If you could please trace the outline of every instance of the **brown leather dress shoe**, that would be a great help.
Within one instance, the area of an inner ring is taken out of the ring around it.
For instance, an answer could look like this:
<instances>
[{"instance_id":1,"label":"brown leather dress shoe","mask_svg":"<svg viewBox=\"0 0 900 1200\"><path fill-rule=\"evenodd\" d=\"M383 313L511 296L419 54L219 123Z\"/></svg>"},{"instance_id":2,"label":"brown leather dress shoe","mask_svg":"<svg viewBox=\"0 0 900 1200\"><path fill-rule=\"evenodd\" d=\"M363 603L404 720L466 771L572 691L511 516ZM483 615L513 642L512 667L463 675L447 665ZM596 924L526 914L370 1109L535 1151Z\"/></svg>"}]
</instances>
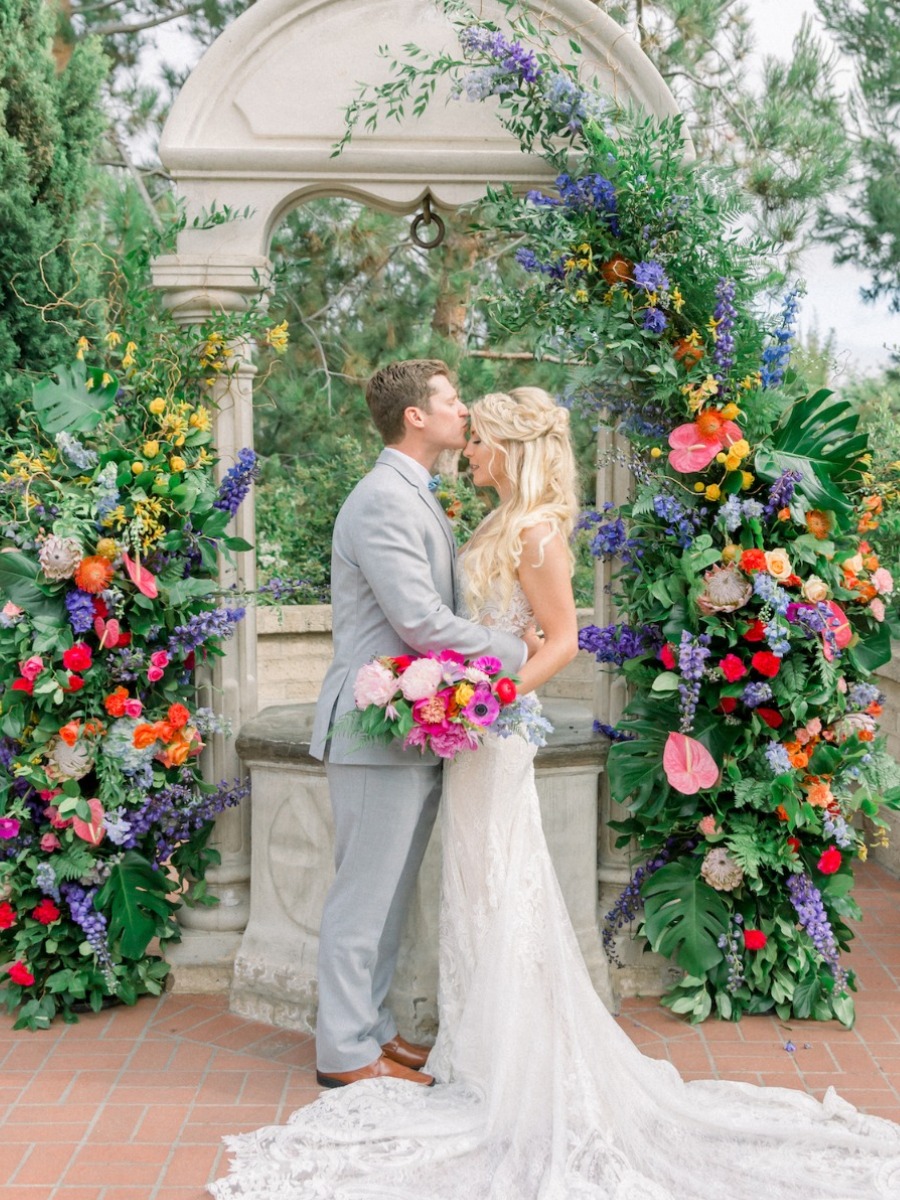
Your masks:
<instances>
[{"instance_id":1,"label":"brown leather dress shoe","mask_svg":"<svg viewBox=\"0 0 900 1200\"><path fill-rule=\"evenodd\" d=\"M320 1086L328 1088L342 1087L364 1080L386 1077L394 1078L429 1087L434 1086L435 1081L432 1076L423 1074L402 1065L383 1055L372 1063L362 1068L347 1072L323 1073L317 1070L316 1077Z\"/></svg>"},{"instance_id":2,"label":"brown leather dress shoe","mask_svg":"<svg viewBox=\"0 0 900 1200\"><path fill-rule=\"evenodd\" d=\"M424 1066L430 1052L430 1047L409 1043L397 1034L395 1037L381 1047L382 1053L389 1059L406 1067L417 1070Z\"/></svg>"}]
</instances>

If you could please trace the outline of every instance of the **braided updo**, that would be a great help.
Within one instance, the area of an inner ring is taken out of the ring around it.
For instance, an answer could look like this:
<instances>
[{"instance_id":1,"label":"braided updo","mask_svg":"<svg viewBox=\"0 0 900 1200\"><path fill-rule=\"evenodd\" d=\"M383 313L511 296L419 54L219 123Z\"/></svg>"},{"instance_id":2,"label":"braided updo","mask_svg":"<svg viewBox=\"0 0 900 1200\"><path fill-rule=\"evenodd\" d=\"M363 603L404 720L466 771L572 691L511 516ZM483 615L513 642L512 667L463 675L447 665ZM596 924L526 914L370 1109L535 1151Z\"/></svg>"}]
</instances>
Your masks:
<instances>
[{"instance_id":1,"label":"braided updo","mask_svg":"<svg viewBox=\"0 0 900 1200\"><path fill-rule=\"evenodd\" d=\"M558 532L568 545L578 511L576 488L577 472L570 439L568 411L558 405L539 387L520 387L505 393L488 394L471 406L472 425L483 445L498 452L514 491L476 532L467 549L465 563L466 604L472 613L478 613L489 595L505 605L511 596L522 555L522 533L527 529L546 522L550 529L540 548Z\"/></svg>"}]
</instances>

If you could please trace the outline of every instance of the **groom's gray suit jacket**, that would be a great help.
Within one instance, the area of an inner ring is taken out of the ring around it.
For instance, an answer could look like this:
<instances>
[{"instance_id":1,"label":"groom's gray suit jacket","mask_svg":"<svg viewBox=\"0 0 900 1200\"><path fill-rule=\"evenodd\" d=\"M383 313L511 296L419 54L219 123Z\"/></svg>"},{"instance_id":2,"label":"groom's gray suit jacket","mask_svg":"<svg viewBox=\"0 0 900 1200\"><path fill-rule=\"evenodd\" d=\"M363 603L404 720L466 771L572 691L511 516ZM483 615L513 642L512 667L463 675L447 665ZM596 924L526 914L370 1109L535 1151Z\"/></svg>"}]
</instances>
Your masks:
<instances>
[{"instance_id":1,"label":"groom's gray suit jacket","mask_svg":"<svg viewBox=\"0 0 900 1200\"><path fill-rule=\"evenodd\" d=\"M354 706L353 685L358 668L376 656L425 653L450 648L468 657L486 654L497 656L511 675L523 665L525 644L512 634L469 622L455 615L456 550L451 527L439 503L409 458L399 453L382 453L371 472L359 483L342 506L334 528L332 558L332 586L334 658L323 684L316 711L310 754L323 759L332 725ZM359 737L337 730L328 749L330 762L358 765L410 765L411 757L399 744L360 744ZM416 750L415 761L423 762Z\"/></svg>"}]
</instances>

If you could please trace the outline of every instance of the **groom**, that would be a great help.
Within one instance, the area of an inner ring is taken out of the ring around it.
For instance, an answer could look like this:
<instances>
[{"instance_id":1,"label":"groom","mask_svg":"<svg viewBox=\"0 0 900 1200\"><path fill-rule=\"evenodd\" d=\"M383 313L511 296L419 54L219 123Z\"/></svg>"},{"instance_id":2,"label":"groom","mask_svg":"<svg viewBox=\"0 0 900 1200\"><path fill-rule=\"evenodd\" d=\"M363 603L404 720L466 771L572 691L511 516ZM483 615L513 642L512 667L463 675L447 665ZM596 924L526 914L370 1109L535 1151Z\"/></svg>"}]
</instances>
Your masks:
<instances>
[{"instance_id":1,"label":"groom","mask_svg":"<svg viewBox=\"0 0 900 1200\"><path fill-rule=\"evenodd\" d=\"M392 745L366 744L331 727L354 706L353 685L358 668L373 658L454 650L468 657L489 654L501 659L507 672L515 673L529 656L526 643L513 635L455 617L456 551L452 529L428 482L440 452L465 446L467 413L442 361L409 359L378 370L367 386L366 401L385 446L371 472L357 485L340 510L333 533L332 572L334 658L325 679L316 711L310 754L325 759L334 818L336 875L325 902L321 926L318 971L317 1080L330 1088L384 1075L431 1086L432 1077L419 1073L429 1050L402 1040L385 1001L394 971L408 903L434 822L441 793L441 763L434 756Z\"/></svg>"}]
</instances>

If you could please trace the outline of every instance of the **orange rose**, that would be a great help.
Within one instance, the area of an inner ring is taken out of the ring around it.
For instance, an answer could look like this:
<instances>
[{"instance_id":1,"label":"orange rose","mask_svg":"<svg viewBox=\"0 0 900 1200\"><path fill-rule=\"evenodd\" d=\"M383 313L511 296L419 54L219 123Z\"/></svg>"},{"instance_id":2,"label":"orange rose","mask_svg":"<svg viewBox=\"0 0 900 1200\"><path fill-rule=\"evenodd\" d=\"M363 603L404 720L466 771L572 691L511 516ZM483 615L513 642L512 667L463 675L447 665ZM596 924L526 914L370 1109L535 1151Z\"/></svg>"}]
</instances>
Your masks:
<instances>
[{"instance_id":1,"label":"orange rose","mask_svg":"<svg viewBox=\"0 0 900 1200\"><path fill-rule=\"evenodd\" d=\"M135 748L142 749L146 748L154 744L158 739L158 733L155 725L144 723L140 723L135 729L133 735L133 744Z\"/></svg>"},{"instance_id":2,"label":"orange rose","mask_svg":"<svg viewBox=\"0 0 900 1200\"><path fill-rule=\"evenodd\" d=\"M125 710L124 706L127 698L128 700L128 692L125 687L119 686L114 692L104 698L104 706L110 716L118 718L124 716Z\"/></svg>"},{"instance_id":3,"label":"orange rose","mask_svg":"<svg viewBox=\"0 0 900 1200\"><path fill-rule=\"evenodd\" d=\"M186 738L179 731L168 746L161 752L154 757L166 767L181 766L186 760L192 747L193 737Z\"/></svg>"},{"instance_id":4,"label":"orange rose","mask_svg":"<svg viewBox=\"0 0 900 1200\"><path fill-rule=\"evenodd\" d=\"M828 783L818 782L809 788L807 795L807 800L811 805L824 808L827 808L834 798Z\"/></svg>"},{"instance_id":5,"label":"orange rose","mask_svg":"<svg viewBox=\"0 0 900 1200\"><path fill-rule=\"evenodd\" d=\"M114 574L114 568L107 558L99 555L83 558L75 573L75 582L81 590L93 594L102 592L109 586Z\"/></svg>"},{"instance_id":6,"label":"orange rose","mask_svg":"<svg viewBox=\"0 0 900 1200\"><path fill-rule=\"evenodd\" d=\"M185 726L191 717L189 711L183 704L177 703L170 706L167 714L168 722L174 729L179 729Z\"/></svg>"},{"instance_id":7,"label":"orange rose","mask_svg":"<svg viewBox=\"0 0 900 1200\"><path fill-rule=\"evenodd\" d=\"M58 730L59 736L70 747L74 745L78 737L80 722L79 720L72 720Z\"/></svg>"},{"instance_id":8,"label":"orange rose","mask_svg":"<svg viewBox=\"0 0 900 1200\"><path fill-rule=\"evenodd\" d=\"M793 767L800 769L805 768L808 764L809 760L807 755L801 752L796 754L791 755L791 762Z\"/></svg>"},{"instance_id":9,"label":"orange rose","mask_svg":"<svg viewBox=\"0 0 900 1200\"><path fill-rule=\"evenodd\" d=\"M779 804L775 810L776 814L781 821L788 821L789 817L787 812L783 805Z\"/></svg>"},{"instance_id":10,"label":"orange rose","mask_svg":"<svg viewBox=\"0 0 900 1200\"><path fill-rule=\"evenodd\" d=\"M875 734L873 730L867 729L863 729L858 732L859 741L870 742L874 740Z\"/></svg>"},{"instance_id":11,"label":"orange rose","mask_svg":"<svg viewBox=\"0 0 900 1200\"><path fill-rule=\"evenodd\" d=\"M167 721L158 720L153 724L157 735L157 739L165 743L169 743L175 735L175 728Z\"/></svg>"}]
</instances>

